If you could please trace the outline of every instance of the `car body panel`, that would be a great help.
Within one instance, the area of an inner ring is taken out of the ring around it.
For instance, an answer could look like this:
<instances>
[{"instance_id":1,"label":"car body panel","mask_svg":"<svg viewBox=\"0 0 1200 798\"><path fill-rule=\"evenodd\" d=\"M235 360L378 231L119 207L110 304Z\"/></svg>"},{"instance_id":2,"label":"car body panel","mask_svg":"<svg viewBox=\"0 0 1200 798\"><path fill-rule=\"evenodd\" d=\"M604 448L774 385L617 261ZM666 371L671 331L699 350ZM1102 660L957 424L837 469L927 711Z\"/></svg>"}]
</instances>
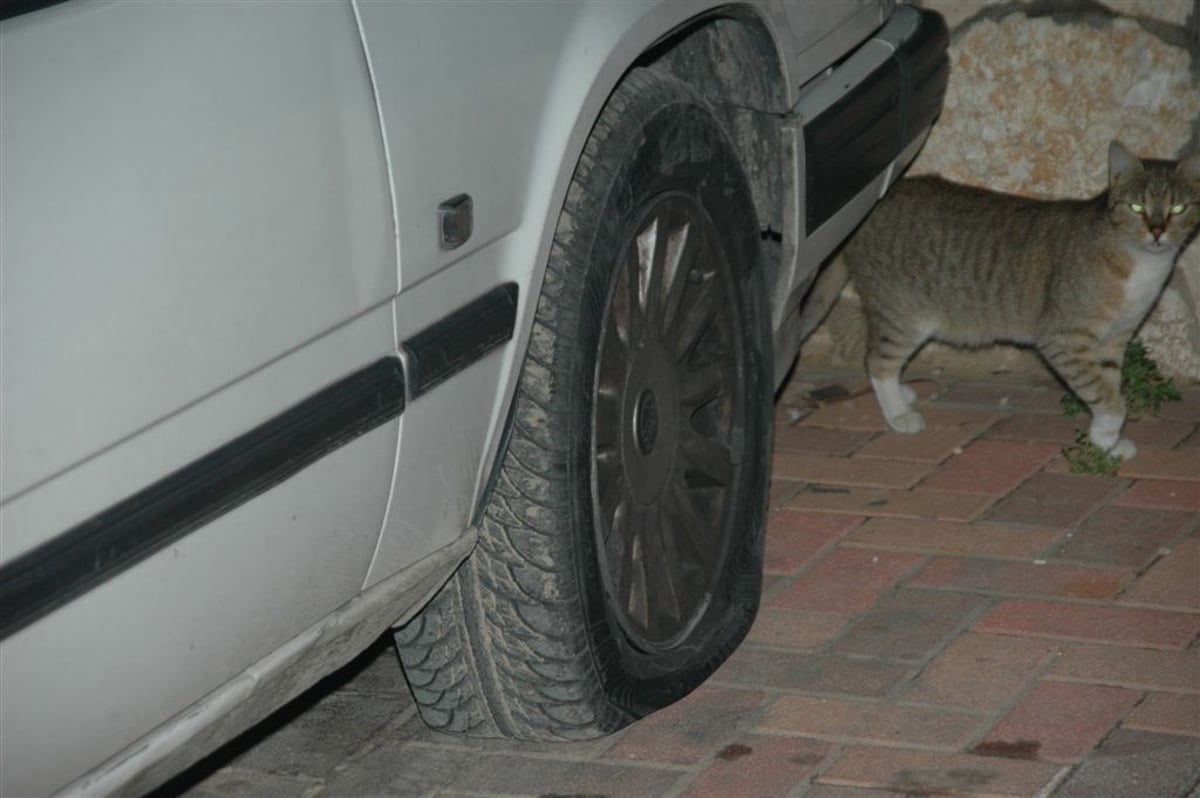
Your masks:
<instances>
[{"instance_id":1,"label":"car body panel","mask_svg":"<svg viewBox=\"0 0 1200 798\"><path fill-rule=\"evenodd\" d=\"M286 4L251 1L231 5L107 2L62 4L5 22L0 68L4 75L4 113L0 119L0 157L6 213L2 329L5 379L3 470L5 499L68 469L391 297L395 292L394 250L382 145L356 22L349 6L339 3ZM30 546L25 529L7 535L5 557ZM46 418L56 419L56 435L43 434Z\"/></svg>"},{"instance_id":2,"label":"car body panel","mask_svg":"<svg viewBox=\"0 0 1200 798\"><path fill-rule=\"evenodd\" d=\"M396 292L395 248L382 139L356 19L349 3L158 4L99 2L61 4L6 21L0 31L0 169L4 227L0 263L0 360L3 364L0 560L7 563L395 348L390 299ZM399 422L392 422L93 590L0 644L0 794L43 794L96 765L357 595L374 551L392 482Z\"/></svg>"}]
</instances>

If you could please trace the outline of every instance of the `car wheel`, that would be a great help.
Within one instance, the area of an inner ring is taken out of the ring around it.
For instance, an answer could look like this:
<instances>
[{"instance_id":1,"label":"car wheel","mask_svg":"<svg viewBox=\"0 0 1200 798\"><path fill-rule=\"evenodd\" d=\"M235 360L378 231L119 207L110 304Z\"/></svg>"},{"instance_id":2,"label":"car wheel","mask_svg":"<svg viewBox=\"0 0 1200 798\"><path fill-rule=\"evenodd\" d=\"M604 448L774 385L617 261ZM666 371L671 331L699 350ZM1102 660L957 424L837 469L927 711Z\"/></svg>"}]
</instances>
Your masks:
<instances>
[{"instance_id":1,"label":"car wheel","mask_svg":"<svg viewBox=\"0 0 1200 798\"><path fill-rule=\"evenodd\" d=\"M771 432L770 346L753 204L737 157L710 107L685 84L651 70L637 69L615 89L586 143L559 220L514 406L510 438L480 526L479 547L426 609L394 637L423 720L436 730L531 739L584 739L610 732L685 695L710 675L746 634L758 606Z\"/></svg>"}]
</instances>

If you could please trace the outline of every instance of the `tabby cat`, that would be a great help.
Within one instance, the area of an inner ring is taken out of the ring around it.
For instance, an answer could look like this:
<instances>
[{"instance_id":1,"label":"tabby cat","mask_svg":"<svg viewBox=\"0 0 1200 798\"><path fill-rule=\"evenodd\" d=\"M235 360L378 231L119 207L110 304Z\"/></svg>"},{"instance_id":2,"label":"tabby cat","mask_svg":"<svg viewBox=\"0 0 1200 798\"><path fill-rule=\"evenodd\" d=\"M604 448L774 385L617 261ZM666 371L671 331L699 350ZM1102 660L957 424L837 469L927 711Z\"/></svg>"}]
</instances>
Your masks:
<instances>
[{"instance_id":1,"label":"tabby cat","mask_svg":"<svg viewBox=\"0 0 1200 798\"><path fill-rule=\"evenodd\" d=\"M898 380L903 366L930 339L967 347L1003 342L1034 346L1092 413L1089 439L1112 456L1132 458L1137 447L1119 435L1125 419L1120 368L1125 347L1157 298L1181 249L1200 227L1200 152L1180 161L1140 160L1116 140L1110 146L1108 189L1090 200L1035 200L957 184L933 176L900 180L813 286L800 315L802 340L821 322L849 278L855 283L867 320L867 369L883 415L894 431L919 433L925 422L914 406L915 393Z\"/></svg>"}]
</instances>

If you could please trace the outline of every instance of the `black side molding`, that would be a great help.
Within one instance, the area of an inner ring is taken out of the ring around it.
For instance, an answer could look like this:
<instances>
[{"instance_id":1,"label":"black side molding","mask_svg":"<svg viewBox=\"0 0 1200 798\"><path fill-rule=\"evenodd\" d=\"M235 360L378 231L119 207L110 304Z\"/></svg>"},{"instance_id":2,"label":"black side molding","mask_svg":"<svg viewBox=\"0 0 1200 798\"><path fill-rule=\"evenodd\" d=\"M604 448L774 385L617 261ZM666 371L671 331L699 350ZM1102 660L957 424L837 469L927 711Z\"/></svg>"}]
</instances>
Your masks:
<instances>
[{"instance_id":1,"label":"black side molding","mask_svg":"<svg viewBox=\"0 0 1200 798\"><path fill-rule=\"evenodd\" d=\"M402 345L408 356L409 370L410 398L417 398L461 371L511 339L515 328L518 288L515 283L504 283L406 340Z\"/></svg>"},{"instance_id":2,"label":"black side molding","mask_svg":"<svg viewBox=\"0 0 1200 798\"><path fill-rule=\"evenodd\" d=\"M401 414L405 403L404 369L398 357L387 357L348 376L257 427L49 541L0 567L0 640L7 637L207 523L282 482L325 455Z\"/></svg>"},{"instance_id":3,"label":"black side molding","mask_svg":"<svg viewBox=\"0 0 1200 798\"><path fill-rule=\"evenodd\" d=\"M0 0L0 21L38 10L42 8L59 4L67 0Z\"/></svg>"},{"instance_id":4,"label":"black side molding","mask_svg":"<svg viewBox=\"0 0 1200 798\"><path fill-rule=\"evenodd\" d=\"M941 110L950 70L946 52L949 41L948 29L941 15L921 10L920 26L887 60L854 89L805 125L806 229L811 234L888 167L890 163L934 121Z\"/></svg>"}]
</instances>

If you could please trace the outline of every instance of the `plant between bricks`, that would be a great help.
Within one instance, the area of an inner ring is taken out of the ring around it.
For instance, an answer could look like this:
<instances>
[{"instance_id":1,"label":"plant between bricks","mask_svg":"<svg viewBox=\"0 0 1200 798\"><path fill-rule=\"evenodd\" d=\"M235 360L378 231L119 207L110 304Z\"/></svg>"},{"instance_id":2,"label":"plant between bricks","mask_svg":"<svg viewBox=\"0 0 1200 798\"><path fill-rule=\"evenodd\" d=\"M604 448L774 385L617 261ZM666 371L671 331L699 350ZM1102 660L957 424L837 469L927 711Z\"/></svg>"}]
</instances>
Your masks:
<instances>
[{"instance_id":1,"label":"plant between bricks","mask_svg":"<svg viewBox=\"0 0 1200 798\"><path fill-rule=\"evenodd\" d=\"M1122 393L1126 401L1126 413L1128 419L1137 419L1149 413L1157 415L1164 401L1177 401L1182 398L1172 379L1164 377L1157 365L1150 357L1144 344L1139 339L1132 339L1126 348L1122 364ZM1061 398L1061 406L1067 417L1074 417L1085 410L1086 406L1070 392Z\"/></svg>"}]
</instances>

